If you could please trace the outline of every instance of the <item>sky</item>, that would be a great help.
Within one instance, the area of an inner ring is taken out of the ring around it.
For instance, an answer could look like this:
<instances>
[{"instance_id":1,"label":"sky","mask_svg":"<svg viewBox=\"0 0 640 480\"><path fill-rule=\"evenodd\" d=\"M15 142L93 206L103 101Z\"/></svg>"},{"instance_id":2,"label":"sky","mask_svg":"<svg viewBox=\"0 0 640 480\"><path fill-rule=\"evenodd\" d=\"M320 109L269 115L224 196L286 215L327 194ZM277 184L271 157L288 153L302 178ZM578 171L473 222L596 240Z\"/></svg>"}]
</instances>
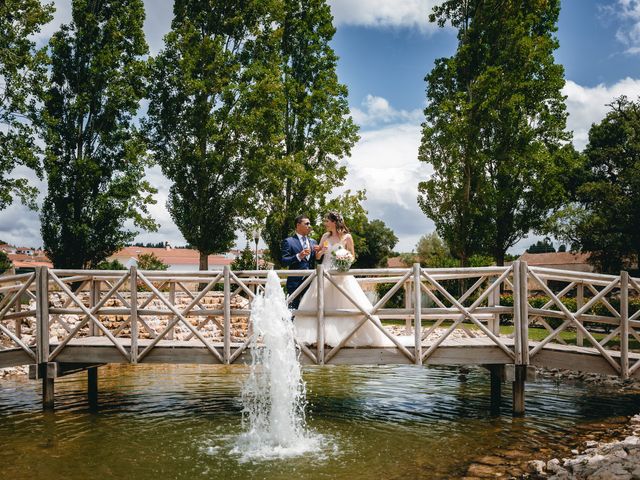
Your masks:
<instances>
[{"instance_id":1,"label":"sky","mask_svg":"<svg viewBox=\"0 0 640 480\"><path fill-rule=\"evenodd\" d=\"M434 231L434 224L422 213L417 203L417 183L429 177L430 168L417 160L426 95L424 77L432 69L435 59L454 55L456 46L456 32L450 28L440 28L428 22L428 14L437 0L329 0L337 30L331 44L338 56L338 77L348 88L352 116L360 128L360 138L349 157L342 160L349 172L345 185L333 193L337 194L345 189L366 190L367 198L364 204L370 219L381 219L393 230L399 239L396 251L412 251L421 236ZM640 96L640 0L563 0L557 35L561 46L555 53L556 61L564 66L566 83L562 93L567 96L568 129L573 131L573 143L580 151L587 144L589 127L604 117L612 100L623 94L634 100ZM0 239L14 244L37 247L42 245L38 214L16 203L0 213ZM146 242L167 241L176 246L186 243L166 210L168 184L157 167L148 171L149 180L158 188L157 203L149 209L161 225L157 233L139 233L135 241ZM162 50L162 39L169 29L172 13L172 0L145 0L147 15L144 28L152 55ZM70 20L71 0L54 0L57 10L53 21L43 28L37 40L42 43L63 24ZM540 237L530 235L511 248L510 253L520 253ZM28 171L18 170L15 175L27 175L44 192L47 186ZM244 246L244 238L238 238L238 246Z\"/></svg>"}]
</instances>

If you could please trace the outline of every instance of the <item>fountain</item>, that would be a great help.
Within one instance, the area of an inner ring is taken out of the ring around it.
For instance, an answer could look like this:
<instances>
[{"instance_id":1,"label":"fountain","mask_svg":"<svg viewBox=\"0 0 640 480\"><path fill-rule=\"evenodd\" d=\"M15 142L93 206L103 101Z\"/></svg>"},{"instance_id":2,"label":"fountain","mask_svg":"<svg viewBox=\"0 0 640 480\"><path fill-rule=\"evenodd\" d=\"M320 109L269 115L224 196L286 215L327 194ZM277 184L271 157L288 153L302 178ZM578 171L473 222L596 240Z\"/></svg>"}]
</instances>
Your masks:
<instances>
[{"instance_id":1,"label":"fountain","mask_svg":"<svg viewBox=\"0 0 640 480\"><path fill-rule=\"evenodd\" d=\"M250 348L252 360L250 374L242 389L243 415L243 426L246 431L239 438L233 451L240 454L242 460L270 459L295 456L319 450L321 436L308 431L305 420L306 388L302 378L301 369L295 344L293 323L279 279L275 271L269 271L264 295L257 294L253 302L251 319L254 335Z\"/></svg>"}]
</instances>

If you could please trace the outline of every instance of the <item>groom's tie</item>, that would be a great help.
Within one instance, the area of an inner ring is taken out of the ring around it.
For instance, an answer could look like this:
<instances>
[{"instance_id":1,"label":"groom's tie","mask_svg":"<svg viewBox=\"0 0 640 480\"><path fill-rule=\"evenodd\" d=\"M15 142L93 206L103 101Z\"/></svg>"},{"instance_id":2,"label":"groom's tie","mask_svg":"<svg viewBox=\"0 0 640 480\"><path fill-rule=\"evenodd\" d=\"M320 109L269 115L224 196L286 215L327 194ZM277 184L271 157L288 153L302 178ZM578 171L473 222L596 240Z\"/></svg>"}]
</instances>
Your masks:
<instances>
[{"instance_id":1,"label":"groom's tie","mask_svg":"<svg viewBox=\"0 0 640 480\"><path fill-rule=\"evenodd\" d=\"M308 238L307 236L303 236L303 249L307 248L310 246L309 243ZM308 261L309 259L309 255L308 255L303 258Z\"/></svg>"}]
</instances>

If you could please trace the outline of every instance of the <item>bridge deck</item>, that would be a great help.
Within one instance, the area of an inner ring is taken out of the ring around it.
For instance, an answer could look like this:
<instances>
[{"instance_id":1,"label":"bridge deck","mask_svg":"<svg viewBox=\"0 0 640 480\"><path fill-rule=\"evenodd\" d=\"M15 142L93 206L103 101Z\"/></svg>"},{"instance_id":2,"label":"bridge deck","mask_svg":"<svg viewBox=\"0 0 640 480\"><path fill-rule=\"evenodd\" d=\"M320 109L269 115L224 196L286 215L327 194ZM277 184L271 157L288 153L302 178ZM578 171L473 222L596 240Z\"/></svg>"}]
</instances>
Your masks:
<instances>
[{"instance_id":1,"label":"bridge deck","mask_svg":"<svg viewBox=\"0 0 640 480\"><path fill-rule=\"evenodd\" d=\"M448 338L423 362L427 365L471 365L512 364L513 360L486 336L474 338ZM618 374L595 348L556 344L548 344L531 359L531 364L548 368L558 368L613 375ZM219 360L198 340L172 340L160 340L140 363L155 364L161 363L174 364L220 364ZM108 338L100 336L79 338L71 340L56 358L56 362L71 363L129 363ZM377 364L406 364L413 363L396 348L366 347L344 347L327 363L334 364L366 365ZM17 348L0 351L0 367L21 364L33 363L25 352ZM235 359L234 364L245 364L250 362L250 352L246 349ZM118 338L119 343L128 353L131 342L128 338ZM148 339L140 339L137 344L140 352L152 342ZM620 351L606 350L616 361L620 362ZM222 355L224 346L222 342L210 344ZM508 347L513 346L513 339L501 337L500 340ZM629 353L629 359L634 362L640 359L640 353ZM314 363L305 355L301 353L301 363L306 364ZM423 341L423 351L427 350L434 342ZM232 354L243 343L231 343ZM633 377L640 378L640 369L634 372ZM50 347L52 352L58 345L53 342ZM530 347L534 348L539 342L530 342ZM407 347L408 351L413 352L413 347Z\"/></svg>"}]
</instances>

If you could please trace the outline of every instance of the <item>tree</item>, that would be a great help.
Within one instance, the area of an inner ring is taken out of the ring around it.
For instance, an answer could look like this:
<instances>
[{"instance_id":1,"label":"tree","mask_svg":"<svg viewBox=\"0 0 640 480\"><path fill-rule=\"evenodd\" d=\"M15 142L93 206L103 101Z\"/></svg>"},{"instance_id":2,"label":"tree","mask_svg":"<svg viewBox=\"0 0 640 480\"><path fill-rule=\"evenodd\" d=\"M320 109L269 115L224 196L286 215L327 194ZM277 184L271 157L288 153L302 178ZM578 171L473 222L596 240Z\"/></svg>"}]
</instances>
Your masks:
<instances>
[{"instance_id":1,"label":"tree","mask_svg":"<svg viewBox=\"0 0 640 480\"><path fill-rule=\"evenodd\" d=\"M533 254L540 253L552 253L556 251L549 237L547 237L542 240L540 240L530 246L526 251Z\"/></svg>"},{"instance_id":2,"label":"tree","mask_svg":"<svg viewBox=\"0 0 640 480\"><path fill-rule=\"evenodd\" d=\"M325 198L334 188L341 185L346 175L346 169L338 164L341 158L350 154L351 148L357 140L357 127L349 116L346 87L339 83L336 71L338 59L329 44L335 33L330 9L325 0L283 0L284 14L279 26L282 32L279 48L279 70L282 76L282 89L283 101L278 104L280 109L278 129L283 140L264 170L264 186L266 218L263 235L276 265L280 264L281 241L293 231L295 216L305 214L313 219L318 217Z\"/></svg>"},{"instance_id":3,"label":"tree","mask_svg":"<svg viewBox=\"0 0 640 480\"><path fill-rule=\"evenodd\" d=\"M235 258L231 265L232 270L256 270L256 260L253 252L248 242L244 248L241 252L239 256Z\"/></svg>"},{"instance_id":4,"label":"tree","mask_svg":"<svg viewBox=\"0 0 640 480\"><path fill-rule=\"evenodd\" d=\"M364 246L361 250L356 252L356 261L353 266L356 268L367 268L386 267L388 259L398 241L398 239L392 230L381 220L376 219L371 221L366 222L360 235L364 242Z\"/></svg>"},{"instance_id":5,"label":"tree","mask_svg":"<svg viewBox=\"0 0 640 480\"><path fill-rule=\"evenodd\" d=\"M436 103L431 102L427 108L421 160L432 163L435 171L434 179L420 187L426 194L422 204L435 203L430 212L448 244L450 226L457 226L453 254L459 256L457 243L470 246L467 250L491 253L499 265L503 265L506 251L529 232L541 230L549 213L562 205L566 196L562 175L576 161L572 147L566 144L571 137L566 131L566 109L561 91L564 82L562 66L554 63L553 52L559 45L554 35L560 8L559 0L536 2L520 0L466 0L462 2L450 0L435 8L431 19L443 23L450 20L459 30L459 45L455 56L450 59L441 59L428 79L437 83L428 87ZM459 216L467 222L456 221Z\"/></svg>"},{"instance_id":6,"label":"tree","mask_svg":"<svg viewBox=\"0 0 640 480\"><path fill-rule=\"evenodd\" d=\"M480 208L483 186L482 163L479 153L478 139L480 135L472 104L471 86L477 61L468 57L469 30L473 10L470 1L464 0L458 7L452 2L445 2L441 7L435 7L429 21L444 25L447 17L458 31L459 51L454 57L437 59L431 72L425 77L428 98L418 159L433 166L433 173L429 180L420 182L418 186L419 193L418 202L425 214L434 221L437 233L446 243L450 252L463 266L467 266L469 257L482 250L487 227Z\"/></svg>"},{"instance_id":7,"label":"tree","mask_svg":"<svg viewBox=\"0 0 640 480\"><path fill-rule=\"evenodd\" d=\"M1 250L0 251L0 274L2 274L13 267L13 264L7 253Z\"/></svg>"},{"instance_id":8,"label":"tree","mask_svg":"<svg viewBox=\"0 0 640 480\"><path fill-rule=\"evenodd\" d=\"M41 26L52 20L52 5L43 6L39 0L4 0L0 5L0 211L13 202L14 197L20 198L23 203L33 209L37 208L35 202L36 188L29 185L27 178L16 178L12 175L16 167L25 166L34 170L41 179L41 166L38 158L39 150L36 144L33 123L35 119L36 99L45 75L45 58L44 51L36 51L32 36L39 31Z\"/></svg>"},{"instance_id":9,"label":"tree","mask_svg":"<svg viewBox=\"0 0 640 480\"><path fill-rule=\"evenodd\" d=\"M640 167L640 99L634 102L623 96L613 101L606 116L600 123L592 125L589 134L589 142L584 152L586 174L576 190L575 202L567 207L558 218L557 231L560 237L570 241L573 248L591 253L590 260L601 272L616 273L623 269L637 271L640 254Z\"/></svg>"},{"instance_id":10,"label":"tree","mask_svg":"<svg viewBox=\"0 0 640 480\"><path fill-rule=\"evenodd\" d=\"M63 26L50 40L51 64L49 84L40 118L44 128L45 151L44 166L48 179L48 191L41 214L41 228L46 252L57 268L80 268L95 266L134 238L137 233L124 225L131 219L134 226L154 231L156 224L148 215L147 205L154 202L151 195L157 191L144 180L145 148L132 122L144 94L146 69L143 57L148 51L143 32L144 9L142 0L74 0L72 4L72 23Z\"/></svg>"},{"instance_id":11,"label":"tree","mask_svg":"<svg viewBox=\"0 0 640 480\"><path fill-rule=\"evenodd\" d=\"M368 222L367 213L362 204L366 199L366 193L363 189L352 194L350 190L346 190L345 192L325 202L321 200L317 227L314 226L314 238L319 241L325 230L321 220L328 212L333 211L341 214L352 235L356 257L359 257L361 253L367 249L366 239L364 237L364 230Z\"/></svg>"},{"instance_id":12,"label":"tree","mask_svg":"<svg viewBox=\"0 0 640 480\"><path fill-rule=\"evenodd\" d=\"M256 183L260 175L259 167L269 157L266 153L276 141L273 125L277 123L269 106L278 94L279 74L268 67L275 62L268 59L273 55L271 17L265 3L248 0L236 2L205 2L197 0L176 0L171 31L165 37L165 49L152 61L152 77L148 115L145 126L153 156L172 183L167 206L171 215L187 242L200 251L200 270L208 270L208 254L226 252L235 242L235 232L242 218L251 215L251 208L257 204Z\"/></svg>"},{"instance_id":13,"label":"tree","mask_svg":"<svg viewBox=\"0 0 640 480\"><path fill-rule=\"evenodd\" d=\"M143 270L167 270L169 266L153 253L147 253L145 254L139 254L137 261L137 265L138 269Z\"/></svg>"},{"instance_id":14,"label":"tree","mask_svg":"<svg viewBox=\"0 0 640 480\"><path fill-rule=\"evenodd\" d=\"M455 258L453 258L448 248L442 239L438 235L436 231L421 237L416 246L416 253L417 259L423 267L430 267L434 268L449 267L455 266L457 262Z\"/></svg>"},{"instance_id":15,"label":"tree","mask_svg":"<svg viewBox=\"0 0 640 480\"><path fill-rule=\"evenodd\" d=\"M108 260L103 261L98 264L95 268L99 270L124 270L128 269L118 260L116 259L110 261Z\"/></svg>"}]
</instances>

